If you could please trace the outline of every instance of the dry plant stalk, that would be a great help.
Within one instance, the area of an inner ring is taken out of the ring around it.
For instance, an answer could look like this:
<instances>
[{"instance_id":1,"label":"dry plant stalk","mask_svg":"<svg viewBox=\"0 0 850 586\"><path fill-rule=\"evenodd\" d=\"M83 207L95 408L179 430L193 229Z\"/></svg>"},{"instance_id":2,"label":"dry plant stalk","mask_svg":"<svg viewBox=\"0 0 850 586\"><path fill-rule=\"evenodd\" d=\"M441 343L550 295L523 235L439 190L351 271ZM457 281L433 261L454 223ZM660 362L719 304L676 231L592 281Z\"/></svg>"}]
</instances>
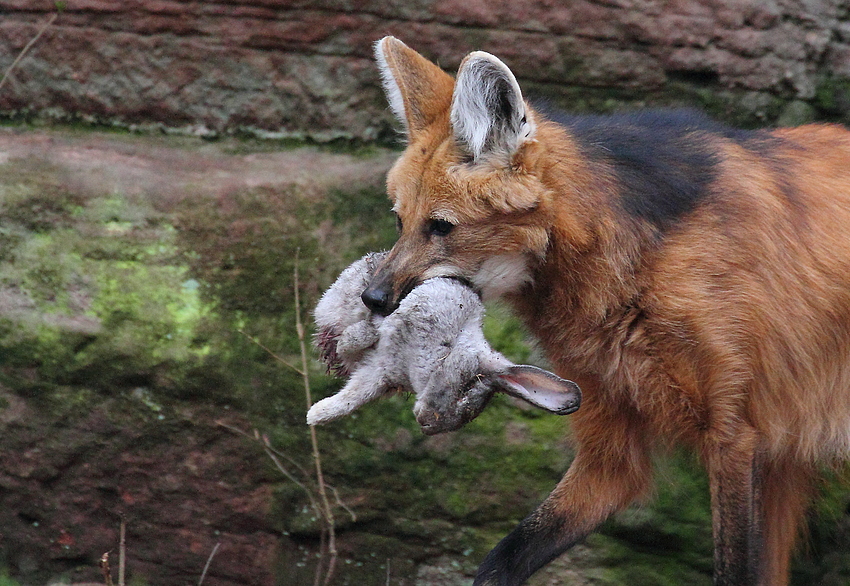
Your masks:
<instances>
[{"instance_id":1,"label":"dry plant stalk","mask_svg":"<svg viewBox=\"0 0 850 586\"><path fill-rule=\"evenodd\" d=\"M121 514L120 529L119 552L119 563L118 586L125 586L126 555L126 520L123 514Z\"/></svg>"},{"instance_id":2,"label":"dry plant stalk","mask_svg":"<svg viewBox=\"0 0 850 586\"><path fill-rule=\"evenodd\" d=\"M102 555L99 564L104 577L104 581L106 586L113 586L113 583L111 575L111 570L109 564L109 553L107 552Z\"/></svg>"},{"instance_id":3,"label":"dry plant stalk","mask_svg":"<svg viewBox=\"0 0 850 586\"><path fill-rule=\"evenodd\" d=\"M311 507L323 523L320 538L320 560L316 568L314 584L328 586L333 578L338 555L336 544L334 505L346 510L353 522L357 515L342 502L336 489L325 481L322 469L321 457L315 426L310 426L310 434L315 478L302 466L289 456L275 449L271 444L267 436L254 430L253 435L219 420L217 424L250 439L259 442L278 470L307 494ZM299 271L300 250L297 250L293 274L294 282L295 323L301 357L301 364L300 368L285 360L260 342L243 331L237 330L243 335L266 352L276 360L300 375L303 382L306 404L308 410L312 405L312 396L308 365L308 356L305 330L301 316ZM301 476L307 480L302 482L283 464L282 459L297 469ZM328 493L333 493L335 505L331 504Z\"/></svg>"},{"instance_id":4,"label":"dry plant stalk","mask_svg":"<svg viewBox=\"0 0 850 586\"><path fill-rule=\"evenodd\" d=\"M59 17L59 12L57 12L52 14L48 20L31 40L24 47L13 62L6 70L2 78L0 78L0 90L9 78L12 72L35 44L54 22Z\"/></svg>"},{"instance_id":5,"label":"dry plant stalk","mask_svg":"<svg viewBox=\"0 0 850 586\"><path fill-rule=\"evenodd\" d=\"M327 497L327 492L322 470L318 441L315 426L310 425L312 452L321 503L321 509L325 527L323 533L327 532L327 551L329 555L328 565L323 584L327 586L330 582L333 576L338 555L335 538L335 521L330 503ZM304 385L306 404L308 411L312 404L311 390L308 369L308 358L305 339L305 331L301 319L299 271L300 249L296 249L296 254L294 272L294 294L296 329L299 342L302 364L302 378ZM317 568L316 580L315 584L318 584L319 573ZM321 560L319 566L321 569Z\"/></svg>"},{"instance_id":6,"label":"dry plant stalk","mask_svg":"<svg viewBox=\"0 0 850 586\"><path fill-rule=\"evenodd\" d=\"M118 586L125 586L126 552L126 519L123 513L120 513L119 546ZM110 552L105 552L101 557L99 563L104 579L106 586L113 586L113 583L109 561Z\"/></svg>"},{"instance_id":7,"label":"dry plant stalk","mask_svg":"<svg viewBox=\"0 0 850 586\"><path fill-rule=\"evenodd\" d=\"M219 541L214 547L211 552L209 556L203 569L202 573L198 582L198 586L202 586L210 566L213 558L217 552L221 544Z\"/></svg>"}]
</instances>

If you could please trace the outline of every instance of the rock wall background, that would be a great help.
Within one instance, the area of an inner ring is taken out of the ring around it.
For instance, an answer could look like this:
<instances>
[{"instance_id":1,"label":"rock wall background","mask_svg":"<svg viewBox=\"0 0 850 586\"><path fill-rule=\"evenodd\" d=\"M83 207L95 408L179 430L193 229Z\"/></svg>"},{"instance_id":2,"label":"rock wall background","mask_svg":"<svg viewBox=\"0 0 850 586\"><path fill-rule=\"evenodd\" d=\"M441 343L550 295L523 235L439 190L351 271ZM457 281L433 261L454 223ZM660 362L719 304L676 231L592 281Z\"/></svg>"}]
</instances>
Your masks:
<instances>
[{"instance_id":1,"label":"rock wall background","mask_svg":"<svg viewBox=\"0 0 850 586\"><path fill-rule=\"evenodd\" d=\"M844 0L481 0L417 0L413 1L355 0L68 0L61 15L18 69L0 96L0 116L9 119L49 118L130 127L160 126L209 135L226 132L328 140L338 138L368 140L391 138L394 134L371 58L371 44L383 35L394 34L451 72L467 52L480 48L498 54L514 69L528 94L547 98L570 110L595 111L649 104L694 104L736 124L796 123L815 118L850 120L850 5ZM0 0L0 71L4 71L55 8L50 0Z\"/></svg>"}]
</instances>

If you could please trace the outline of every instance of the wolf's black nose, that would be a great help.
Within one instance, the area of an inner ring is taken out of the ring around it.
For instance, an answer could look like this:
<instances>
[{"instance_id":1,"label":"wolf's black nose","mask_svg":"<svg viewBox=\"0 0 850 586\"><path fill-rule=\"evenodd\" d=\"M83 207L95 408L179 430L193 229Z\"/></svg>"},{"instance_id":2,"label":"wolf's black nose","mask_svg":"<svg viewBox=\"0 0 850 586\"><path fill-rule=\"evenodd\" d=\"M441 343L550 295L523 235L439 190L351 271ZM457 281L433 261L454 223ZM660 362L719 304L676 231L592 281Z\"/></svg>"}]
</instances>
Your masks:
<instances>
[{"instance_id":1,"label":"wolf's black nose","mask_svg":"<svg viewBox=\"0 0 850 586\"><path fill-rule=\"evenodd\" d=\"M389 306L390 296L388 292L380 288L372 287L368 287L361 295L361 299L366 306L374 313L378 313L380 315L386 315L390 313Z\"/></svg>"}]
</instances>

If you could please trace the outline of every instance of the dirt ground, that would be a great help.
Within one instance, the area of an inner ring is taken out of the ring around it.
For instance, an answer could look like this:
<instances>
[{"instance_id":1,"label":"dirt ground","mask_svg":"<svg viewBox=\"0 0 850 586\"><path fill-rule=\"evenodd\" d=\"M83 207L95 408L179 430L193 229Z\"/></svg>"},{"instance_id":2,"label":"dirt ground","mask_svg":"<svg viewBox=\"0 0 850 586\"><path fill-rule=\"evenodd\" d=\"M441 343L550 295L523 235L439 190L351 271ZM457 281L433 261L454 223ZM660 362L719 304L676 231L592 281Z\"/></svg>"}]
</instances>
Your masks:
<instances>
[{"instance_id":1,"label":"dirt ground","mask_svg":"<svg viewBox=\"0 0 850 586\"><path fill-rule=\"evenodd\" d=\"M375 150L364 156L336 153L317 148L294 148L279 150L273 143L225 138L213 142L191 137L25 129L0 127L0 165L18 159L36 159L62 170L71 184L97 192L118 192L130 195L145 193L173 199L186 192L218 195L239 189L298 184L322 190L341 184L371 182L385 174L397 154L387 150Z\"/></svg>"}]
</instances>

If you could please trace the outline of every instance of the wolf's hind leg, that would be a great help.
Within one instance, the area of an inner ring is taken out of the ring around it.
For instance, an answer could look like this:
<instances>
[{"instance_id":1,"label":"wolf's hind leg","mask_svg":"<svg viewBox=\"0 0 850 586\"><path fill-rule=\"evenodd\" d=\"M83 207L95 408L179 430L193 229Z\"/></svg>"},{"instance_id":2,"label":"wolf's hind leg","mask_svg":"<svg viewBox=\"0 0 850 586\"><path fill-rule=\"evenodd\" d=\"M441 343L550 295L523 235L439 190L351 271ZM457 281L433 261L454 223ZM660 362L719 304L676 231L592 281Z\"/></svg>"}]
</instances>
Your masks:
<instances>
[{"instance_id":1,"label":"wolf's hind leg","mask_svg":"<svg viewBox=\"0 0 850 586\"><path fill-rule=\"evenodd\" d=\"M782 586L788 584L790 560L805 517L806 511L811 501L813 491L815 474L810 466L794 462L781 461L766 463L764 468L762 501L764 505L764 523L760 586Z\"/></svg>"}]
</instances>

